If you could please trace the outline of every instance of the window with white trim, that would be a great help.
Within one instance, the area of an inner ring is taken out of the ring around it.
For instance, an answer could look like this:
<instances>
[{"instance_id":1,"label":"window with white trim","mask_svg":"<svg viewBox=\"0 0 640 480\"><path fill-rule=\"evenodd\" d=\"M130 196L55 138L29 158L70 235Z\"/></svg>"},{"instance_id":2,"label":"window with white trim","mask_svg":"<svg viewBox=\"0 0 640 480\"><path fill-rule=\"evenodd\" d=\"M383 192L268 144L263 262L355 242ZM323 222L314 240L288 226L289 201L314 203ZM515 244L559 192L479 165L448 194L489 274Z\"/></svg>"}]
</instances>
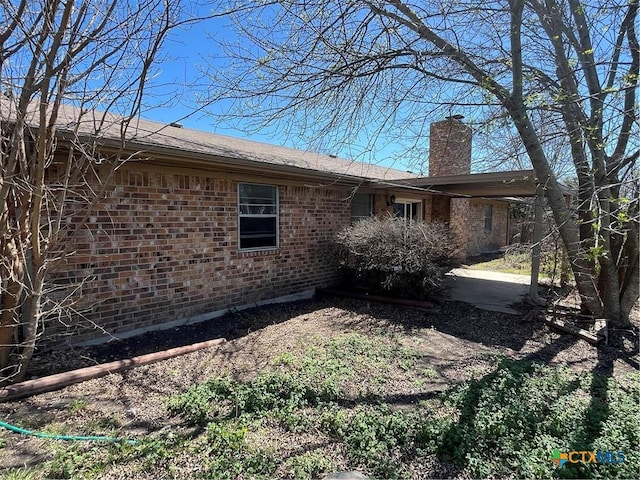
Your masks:
<instances>
[{"instance_id":1,"label":"window with white trim","mask_svg":"<svg viewBox=\"0 0 640 480\"><path fill-rule=\"evenodd\" d=\"M422 218L422 214L421 210L422 204L421 202L417 202L410 200L404 200L396 200L392 205L394 214L396 217L404 219L407 222L416 221L420 221Z\"/></svg>"},{"instance_id":2,"label":"window with white trim","mask_svg":"<svg viewBox=\"0 0 640 480\"><path fill-rule=\"evenodd\" d=\"M278 190L276 186L259 184L238 183L238 204L239 220L238 224L239 240L239 249L244 250L254 250L274 248L278 247Z\"/></svg>"}]
</instances>

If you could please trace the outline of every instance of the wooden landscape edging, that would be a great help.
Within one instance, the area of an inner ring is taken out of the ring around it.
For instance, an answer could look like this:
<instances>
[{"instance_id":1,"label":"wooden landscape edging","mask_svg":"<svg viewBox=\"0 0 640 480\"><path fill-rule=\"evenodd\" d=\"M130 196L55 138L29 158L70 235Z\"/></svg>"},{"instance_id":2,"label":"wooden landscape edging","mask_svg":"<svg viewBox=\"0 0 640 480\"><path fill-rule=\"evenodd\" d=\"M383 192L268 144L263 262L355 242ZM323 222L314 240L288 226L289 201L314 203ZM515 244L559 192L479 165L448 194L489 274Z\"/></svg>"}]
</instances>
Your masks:
<instances>
[{"instance_id":1,"label":"wooden landscape edging","mask_svg":"<svg viewBox=\"0 0 640 480\"><path fill-rule=\"evenodd\" d=\"M371 301L382 303L393 304L416 308L418 308L433 313L439 313L440 311L433 302L425 300L416 300L393 297L352 292L334 288L324 288L315 290L318 294L322 294Z\"/></svg>"},{"instance_id":2,"label":"wooden landscape edging","mask_svg":"<svg viewBox=\"0 0 640 480\"><path fill-rule=\"evenodd\" d=\"M25 381L4 387L0 389L0 402L12 400L59 389L77 383L91 379L98 378L113 373L138 366L146 365L203 349L219 345L225 342L224 338L216 339L134 357L70 371L45 377Z\"/></svg>"},{"instance_id":3,"label":"wooden landscape edging","mask_svg":"<svg viewBox=\"0 0 640 480\"><path fill-rule=\"evenodd\" d=\"M563 320L555 318L548 318L543 315L542 317L542 321L551 327L574 335L588 342L593 345L597 345L600 341L604 339L606 344L608 340L608 329L606 320L602 319L597 319L595 323L595 330L594 332L583 329Z\"/></svg>"}]
</instances>

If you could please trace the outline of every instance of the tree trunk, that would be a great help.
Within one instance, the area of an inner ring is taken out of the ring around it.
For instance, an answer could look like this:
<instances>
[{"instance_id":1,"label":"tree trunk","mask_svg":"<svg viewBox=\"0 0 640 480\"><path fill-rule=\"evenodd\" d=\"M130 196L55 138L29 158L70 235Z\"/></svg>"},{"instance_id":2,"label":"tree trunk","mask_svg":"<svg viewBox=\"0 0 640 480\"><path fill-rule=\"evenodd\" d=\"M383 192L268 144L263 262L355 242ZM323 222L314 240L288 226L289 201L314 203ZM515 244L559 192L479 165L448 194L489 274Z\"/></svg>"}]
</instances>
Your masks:
<instances>
[{"instance_id":1,"label":"tree trunk","mask_svg":"<svg viewBox=\"0 0 640 480\"><path fill-rule=\"evenodd\" d=\"M28 366L35 350L35 346L37 334L37 327L39 315L40 300L42 295L42 282L39 278L37 281L40 285L36 287L36 290L26 299L22 318L23 323L22 334L23 339L20 345L19 359L16 363L16 372L15 381L18 382L24 380Z\"/></svg>"},{"instance_id":2,"label":"tree trunk","mask_svg":"<svg viewBox=\"0 0 640 480\"><path fill-rule=\"evenodd\" d=\"M598 315L602 314L603 308L593 276L593 272L582 245L578 228L571 215L557 181L546 158L545 154L529 118L525 113L524 105L508 105L511 116L530 157L539 183L543 188L560 234L566 248L581 299L581 303L593 314Z\"/></svg>"},{"instance_id":3,"label":"tree trunk","mask_svg":"<svg viewBox=\"0 0 640 480\"><path fill-rule=\"evenodd\" d=\"M15 372L7 374L10 363L10 353L16 346L16 328L20 324L19 317L20 303L23 290L24 270L24 266L13 241L11 238L5 245L4 256L9 265L10 270L5 271L7 276L3 283L4 290L0 296L0 304L2 308L0 316L0 373L0 385L9 376Z\"/></svg>"},{"instance_id":4,"label":"tree trunk","mask_svg":"<svg viewBox=\"0 0 640 480\"><path fill-rule=\"evenodd\" d=\"M624 285L620 301L620 320L623 325L627 326L630 322L630 314L640 295L640 264L638 255L635 255L635 259L632 260L633 262L629 269L628 282Z\"/></svg>"}]
</instances>

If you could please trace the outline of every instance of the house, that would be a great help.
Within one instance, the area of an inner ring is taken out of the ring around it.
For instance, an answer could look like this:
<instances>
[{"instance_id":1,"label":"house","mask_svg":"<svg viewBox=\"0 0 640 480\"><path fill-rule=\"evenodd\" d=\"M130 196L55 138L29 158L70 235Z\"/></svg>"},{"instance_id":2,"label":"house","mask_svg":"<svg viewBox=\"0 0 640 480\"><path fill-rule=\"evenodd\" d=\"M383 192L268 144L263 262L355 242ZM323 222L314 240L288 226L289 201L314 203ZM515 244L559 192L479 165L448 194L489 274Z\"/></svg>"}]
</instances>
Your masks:
<instances>
[{"instance_id":1,"label":"house","mask_svg":"<svg viewBox=\"0 0 640 480\"><path fill-rule=\"evenodd\" d=\"M508 202L502 198L531 190L535 179L531 171L470 174L471 129L455 116L431 125L429 176L423 177L399 170L182 128L179 124L164 125L140 119L131 124L122 144L117 119L92 118L79 126L73 108L66 106L59 117L57 158L64 163L69 145L85 135L104 155L123 147L132 158L115 171L111 193L91 212L81 235L74 238L73 252L57 269L52 277L59 285L83 283L77 294L81 299L82 316L72 325L49 326L47 338L61 343L90 344L214 318L231 309L311 297L315 288L331 285L336 273L327 257L326 250L336 233L357 218L389 212L406 219L446 222L457 235L460 257L498 248L508 242ZM93 133L96 122L102 126L97 136Z\"/></svg>"}]
</instances>

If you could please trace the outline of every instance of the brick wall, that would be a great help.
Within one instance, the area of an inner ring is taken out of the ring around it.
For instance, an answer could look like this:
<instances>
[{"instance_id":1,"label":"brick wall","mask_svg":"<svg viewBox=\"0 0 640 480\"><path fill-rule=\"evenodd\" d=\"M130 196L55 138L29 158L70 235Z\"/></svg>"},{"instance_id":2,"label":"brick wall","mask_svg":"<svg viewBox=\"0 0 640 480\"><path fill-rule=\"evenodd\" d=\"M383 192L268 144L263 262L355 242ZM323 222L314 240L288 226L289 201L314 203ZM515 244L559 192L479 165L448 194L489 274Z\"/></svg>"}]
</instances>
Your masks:
<instances>
[{"instance_id":1,"label":"brick wall","mask_svg":"<svg viewBox=\"0 0 640 480\"><path fill-rule=\"evenodd\" d=\"M450 198L450 218L449 227L454 234L457 242L456 249L454 252L455 257L459 259L464 259L468 254L467 250L468 246L469 228L470 200L466 198Z\"/></svg>"},{"instance_id":2,"label":"brick wall","mask_svg":"<svg viewBox=\"0 0 640 480\"><path fill-rule=\"evenodd\" d=\"M469 203L469 220L468 224L469 232L467 244L467 255L470 256L497 250L506 244L508 220L508 203L504 202L495 202L479 200L471 200ZM493 209L491 230L485 229L485 205L492 205Z\"/></svg>"},{"instance_id":3,"label":"brick wall","mask_svg":"<svg viewBox=\"0 0 640 480\"><path fill-rule=\"evenodd\" d=\"M461 117L453 116L441 121L432 123L430 129L429 172L429 176L442 176L466 174L470 173L472 140L472 131L470 127L466 125L461 121Z\"/></svg>"},{"instance_id":4,"label":"brick wall","mask_svg":"<svg viewBox=\"0 0 640 480\"><path fill-rule=\"evenodd\" d=\"M374 216L381 217L392 214L393 210L391 206L388 205L389 198L391 193L384 192L374 194L373 205L373 212Z\"/></svg>"},{"instance_id":5,"label":"brick wall","mask_svg":"<svg viewBox=\"0 0 640 480\"><path fill-rule=\"evenodd\" d=\"M451 208L451 201L450 197L440 196L434 196L432 202L431 218L433 222L448 223L450 222Z\"/></svg>"},{"instance_id":6,"label":"brick wall","mask_svg":"<svg viewBox=\"0 0 640 480\"><path fill-rule=\"evenodd\" d=\"M252 252L238 252L237 182L242 178L227 178L211 173L194 174L169 172L146 167L144 171L128 167L118 172L115 191L91 216L88 227L74 245L76 254L69 258L54 278L59 283L74 283L83 278L94 278L83 286L80 294L85 320L74 322L73 327L67 328L58 325L57 333L67 335L75 343L110 334L117 334L290 294L329 284L336 275L323 251L337 231L349 223L348 191L337 188L314 188L261 179L258 183L279 185L279 221L280 245L278 249Z\"/></svg>"}]
</instances>

